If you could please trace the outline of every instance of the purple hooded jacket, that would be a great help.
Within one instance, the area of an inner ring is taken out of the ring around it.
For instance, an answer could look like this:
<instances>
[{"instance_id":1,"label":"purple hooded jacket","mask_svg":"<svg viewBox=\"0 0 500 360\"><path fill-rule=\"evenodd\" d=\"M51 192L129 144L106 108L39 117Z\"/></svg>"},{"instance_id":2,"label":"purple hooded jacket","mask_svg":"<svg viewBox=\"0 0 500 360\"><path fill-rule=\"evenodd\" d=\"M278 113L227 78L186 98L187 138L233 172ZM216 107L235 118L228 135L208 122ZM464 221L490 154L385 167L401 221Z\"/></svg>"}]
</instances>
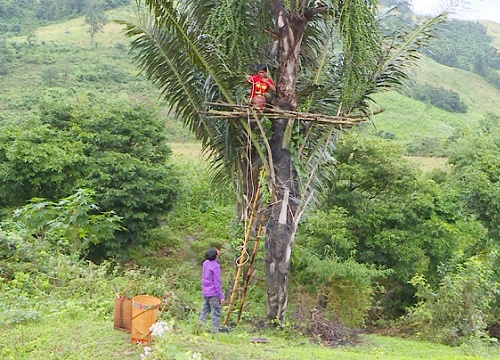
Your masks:
<instances>
[{"instance_id":1,"label":"purple hooded jacket","mask_svg":"<svg viewBox=\"0 0 500 360\"><path fill-rule=\"evenodd\" d=\"M221 269L219 264L217 260L208 260L208 259L203 262L202 281L202 293L203 297L208 297L217 296L221 300L225 299L222 293L221 276Z\"/></svg>"}]
</instances>

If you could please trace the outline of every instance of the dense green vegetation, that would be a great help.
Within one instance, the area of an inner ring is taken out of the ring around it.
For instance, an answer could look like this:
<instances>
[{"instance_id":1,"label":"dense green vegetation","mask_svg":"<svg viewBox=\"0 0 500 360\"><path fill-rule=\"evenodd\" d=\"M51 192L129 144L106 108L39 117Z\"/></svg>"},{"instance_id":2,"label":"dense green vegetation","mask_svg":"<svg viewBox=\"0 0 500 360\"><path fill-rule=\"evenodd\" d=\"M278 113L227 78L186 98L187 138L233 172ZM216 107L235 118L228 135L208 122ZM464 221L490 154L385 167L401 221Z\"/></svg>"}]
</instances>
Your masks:
<instances>
[{"instance_id":1,"label":"dense green vegetation","mask_svg":"<svg viewBox=\"0 0 500 360\"><path fill-rule=\"evenodd\" d=\"M170 210L175 196L175 178L165 163L170 153L165 143L164 124L144 108L128 106L125 102L108 104L102 98L99 104L94 103L96 95L89 94L89 98L81 97L75 99L65 98L40 102L37 117L14 121L6 121L2 128L0 154L2 184L0 192L2 209L22 206L33 198L43 198L53 201L69 196L78 188L92 189L99 201L102 212L115 211L121 219L126 232L118 233L113 241L93 242L101 248L92 250L97 259L114 253L130 241L136 241L140 233L149 228L159 226L161 215Z\"/></svg>"},{"instance_id":2,"label":"dense green vegetation","mask_svg":"<svg viewBox=\"0 0 500 360\"><path fill-rule=\"evenodd\" d=\"M491 38L487 33L486 29L482 24L478 23L459 21L452 21L443 25L437 35L437 38L429 48L425 50L426 54L439 63L473 72L483 77L488 82L497 88L500 88L500 75L495 71L500 69L500 54L497 49L491 46Z\"/></svg>"},{"instance_id":3,"label":"dense green vegetation","mask_svg":"<svg viewBox=\"0 0 500 360\"><path fill-rule=\"evenodd\" d=\"M135 71L121 36L116 36L111 24L104 28L105 37L96 33L97 48L89 49L83 17L51 28L51 36L42 31L32 45L24 35L1 43L2 63L0 105L0 203L2 210L0 232L0 325L5 331L0 342L0 357L5 359L58 357L80 359L139 358L144 349L129 344L129 335L112 330L113 284L125 295L149 294L170 299L161 316L171 328L152 348L158 359L193 358L197 353L204 359L328 359L334 357L360 359L384 358L495 359L500 355L495 338L500 316L498 312L500 274L498 270L500 122L498 113L483 114L497 106L487 100L499 94L470 72L454 72L426 59L415 78L425 84L432 75L447 89L454 89L468 107L464 114L454 114L391 92L376 98L387 110L376 118L375 126L342 135L332 156L338 161L336 175L311 211L306 214L292 255L291 312L286 322L276 329L262 328L265 285L261 246L241 324L216 338L195 332L199 304L199 264L206 246L221 245L225 288L229 288L244 228L236 219L236 206L231 187L212 188L209 171L198 146L180 125L162 112L152 88ZM346 330L339 341L358 343L352 347L326 348L308 341L327 337L315 328L309 311L316 306L322 310L323 321L339 324L335 312L349 328L371 329L375 332L446 344L440 345L372 335L357 337ZM425 173L405 157L408 149L417 154L449 154L450 165ZM252 337L268 337L270 344L249 344ZM74 36L80 27L79 42L65 40L65 35ZM116 255L98 263L90 262L111 254ZM464 85L455 87L452 77ZM485 87L490 95L479 93ZM191 144L177 143L189 139Z\"/></svg>"},{"instance_id":4,"label":"dense green vegetation","mask_svg":"<svg viewBox=\"0 0 500 360\"><path fill-rule=\"evenodd\" d=\"M12 0L0 0L0 34L22 34L27 35L33 32L36 27L52 22L55 22L92 13L96 7L102 7L103 10L113 9L130 3L130 0L50 0L46 1Z\"/></svg>"},{"instance_id":5,"label":"dense green vegetation","mask_svg":"<svg viewBox=\"0 0 500 360\"><path fill-rule=\"evenodd\" d=\"M150 245L130 248L130 260L121 265L107 261L99 265L88 264L63 249L66 242L62 232L49 232L45 242L33 238L15 218L3 223L0 265L2 272L1 288L3 304L0 321L4 324L8 336L2 338L2 357L8 359L41 357L49 353L83 359L90 357L106 359L113 353L120 353L126 358L138 358L143 349L129 344L129 337L112 329L113 282L123 295L149 294L170 299L161 316L172 329L152 347L158 359L167 359L174 354L188 358L187 352L201 354L204 359L232 358L255 359L266 357L298 359L329 358L335 356L370 359L376 354L388 358L436 358L449 359L458 358L494 359L499 351L484 340L486 327L495 317L492 312L496 290L495 255L487 249L495 243L486 238L480 223L449 220L460 217L436 187L426 195L411 192L425 190L411 178L423 176L414 165L407 164L389 141L373 139L363 145L374 156L384 158L377 169L366 168L361 161L367 158L364 151L355 157L348 137L339 150L351 157L346 173L370 179L366 186L353 191L350 182L339 179L339 186L345 186L345 196L356 196L357 208L368 207L360 204L382 189L386 188L388 199L394 185L386 186L390 179L400 178L398 184L411 183L410 189L403 187L395 201L419 208L424 202L443 202L438 212L423 207L419 214L403 213L391 203L387 205L389 211L377 213L378 222L404 222L407 216L432 216L422 228L409 226L401 242L402 231L389 228L376 238L389 240L383 250L389 252L389 257L375 254L371 261L378 262L386 258L401 264L385 271L357 260L360 255L369 260L370 251L358 251L361 238L352 232L353 225L375 224L373 217L365 219L338 208L327 211L328 205L309 214L305 225L297 237L298 246L294 255L292 272L294 297L291 301L293 313L282 327L272 330L260 327L259 321L262 317L264 278L259 268L254 276L241 323L227 335L223 334L216 338L196 335L194 331L199 307L199 264L204 248L211 244L222 244L223 283L228 284L233 276L233 262L237 254L235 246L242 231L234 221L234 204L229 196L230 189L212 197L206 165L188 145L175 146L173 161L181 176L179 201L165 220L168 226L149 232ZM402 290L393 294L395 286L417 287L420 300L412 311L384 331L394 335L403 335L462 346L452 348L400 340L396 343L382 337L348 337L349 341L362 341L358 346L343 348L323 348L317 345L305 345L300 333L311 334L309 308L320 305L338 312L346 324L358 327L363 323L380 326L387 323L387 302L399 303ZM412 276L411 265L425 270L408 284L397 281L397 277ZM449 257L447 231L453 232L454 247L464 250ZM448 182L440 170L431 176L445 189ZM392 171L382 170L389 164L386 157L404 165ZM271 343L258 345L248 344L253 337L266 337ZM411 240L412 233L417 237L428 233L431 238L420 241ZM89 342L99 343L99 351L84 344ZM440 271L424 271L438 263ZM433 237L430 232L443 232L442 238ZM467 161L463 156L463 165L473 166L474 161ZM376 181L375 172L388 175ZM464 291L471 296L463 299ZM410 260L415 255L420 261ZM347 194L358 191L362 194Z\"/></svg>"},{"instance_id":6,"label":"dense green vegetation","mask_svg":"<svg viewBox=\"0 0 500 360\"><path fill-rule=\"evenodd\" d=\"M417 100L428 103L440 109L451 112L467 113L467 105L462 101L457 93L451 90L447 90L442 87L438 87L426 84L427 85L416 85L405 92L405 95Z\"/></svg>"}]
</instances>

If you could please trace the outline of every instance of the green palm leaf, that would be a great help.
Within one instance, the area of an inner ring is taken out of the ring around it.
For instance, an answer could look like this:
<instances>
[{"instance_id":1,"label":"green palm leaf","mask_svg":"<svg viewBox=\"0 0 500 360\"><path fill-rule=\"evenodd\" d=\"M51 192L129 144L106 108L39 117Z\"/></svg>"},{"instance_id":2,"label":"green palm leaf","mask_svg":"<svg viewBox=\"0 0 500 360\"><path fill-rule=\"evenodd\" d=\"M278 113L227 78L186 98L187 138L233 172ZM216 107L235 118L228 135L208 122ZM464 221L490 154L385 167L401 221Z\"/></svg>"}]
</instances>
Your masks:
<instances>
[{"instance_id":1,"label":"green palm leaf","mask_svg":"<svg viewBox=\"0 0 500 360\"><path fill-rule=\"evenodd\" d=\"M400 32L392 39L386 39L385 55L381 59L380 69L376 76L376 85L370 93L383 89L393 89L398 86L402 86L407 77L406 69L410 66L414 66L416 61L421 57L421 49L433 39L436 26L444 22L447 17L447 13L443 13L435 17L428 19L418 26L414 31L408 32Z\"/></svg>"},{"instance_id":2,"label":"green palm leaf","mask_svg":"<svg viewBox=\"0 0 500 360\"><path fill-rule=\"evenodd\" d=\"M181 14L174 6L172 1L146 1L149 10L139 7L135 22L119 21L125 28L125 34L132 38L131 50L141 70L145 72L148 78L158 85L159 91L175 115L183 119L190 128L205 145L209 142L211 133L201 113L207 101L215 101L222 98L229 103L233 103L233 96L227 85L232 75L224 65L223 57L207 36L201 33L194 23L190 22L186 14Z\"/></svg>"}]
</instances>

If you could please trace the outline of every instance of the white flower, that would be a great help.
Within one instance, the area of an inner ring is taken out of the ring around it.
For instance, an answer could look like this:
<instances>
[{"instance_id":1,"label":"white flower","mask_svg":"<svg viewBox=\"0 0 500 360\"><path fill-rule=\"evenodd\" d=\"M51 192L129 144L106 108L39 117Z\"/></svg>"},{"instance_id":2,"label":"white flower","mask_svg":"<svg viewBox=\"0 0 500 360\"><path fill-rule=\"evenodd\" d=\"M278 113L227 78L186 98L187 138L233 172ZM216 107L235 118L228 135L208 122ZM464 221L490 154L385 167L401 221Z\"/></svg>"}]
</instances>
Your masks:
<instances>
[{"instance_id":1,"label":"white flower","mask_svg":"<svg viewBox=\"0 0 500 360\"><path fill-rule=\"evenodd\" d=\"M153 338L155 336L161 337L165 331L168 331L169 329L168 323L164 321L159 321L161 322L157 322L152 325L151 324L150 330L152 334Z\"/></svg>"},{"instance_id":2,"label":"white flower","mask_svg":"<svg viewBox=\"0 0 500 360\"><path fill-rule=\"evenodd\" d=\"M147 356L149 356L151 354L152 350L152 348L147 346L146 345L143 349L144 352L140 354L141 360L145 360Z\"/></svg>"}]
</instances>

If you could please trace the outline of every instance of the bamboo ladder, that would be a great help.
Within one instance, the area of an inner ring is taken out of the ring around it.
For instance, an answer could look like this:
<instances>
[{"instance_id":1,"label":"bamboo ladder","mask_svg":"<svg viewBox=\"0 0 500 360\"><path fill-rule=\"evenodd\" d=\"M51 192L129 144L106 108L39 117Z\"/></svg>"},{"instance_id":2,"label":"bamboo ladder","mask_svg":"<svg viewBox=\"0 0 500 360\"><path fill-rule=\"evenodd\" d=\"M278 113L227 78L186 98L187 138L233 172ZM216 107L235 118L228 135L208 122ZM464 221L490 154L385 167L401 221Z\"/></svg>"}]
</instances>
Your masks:
<instances>
[{"instance_id":1,"label":"bamboo ladder","mask_svg":"<svg viewBox=\"0 0 500 360\"><path fill-rule=\"evenodd\" d=\"M242 273L244 265L248 264L239 310L236 325L240 321L250 280L253 270L253 265L258 248L261 234L262 235L264 215L261 215L261 220L258 225L258 228L253 239L251 239L251 230L258 212L257 204L260 197L261 187L262 185L259 179L259 183L253 199L249 221L245 232L245 236L241 250L241 254L236 260L236 264L237 268L233 286L228 305L227 313L225 318L224 325L228 324L232 309L233 306L236 299L236 295L238 291L238 283ZM251 241L254 241L253 251L248 261L246 260L248 253L247 249ZM264 168L261 169L261 179L264 172Z\"/></svg>"}]
</instances>

